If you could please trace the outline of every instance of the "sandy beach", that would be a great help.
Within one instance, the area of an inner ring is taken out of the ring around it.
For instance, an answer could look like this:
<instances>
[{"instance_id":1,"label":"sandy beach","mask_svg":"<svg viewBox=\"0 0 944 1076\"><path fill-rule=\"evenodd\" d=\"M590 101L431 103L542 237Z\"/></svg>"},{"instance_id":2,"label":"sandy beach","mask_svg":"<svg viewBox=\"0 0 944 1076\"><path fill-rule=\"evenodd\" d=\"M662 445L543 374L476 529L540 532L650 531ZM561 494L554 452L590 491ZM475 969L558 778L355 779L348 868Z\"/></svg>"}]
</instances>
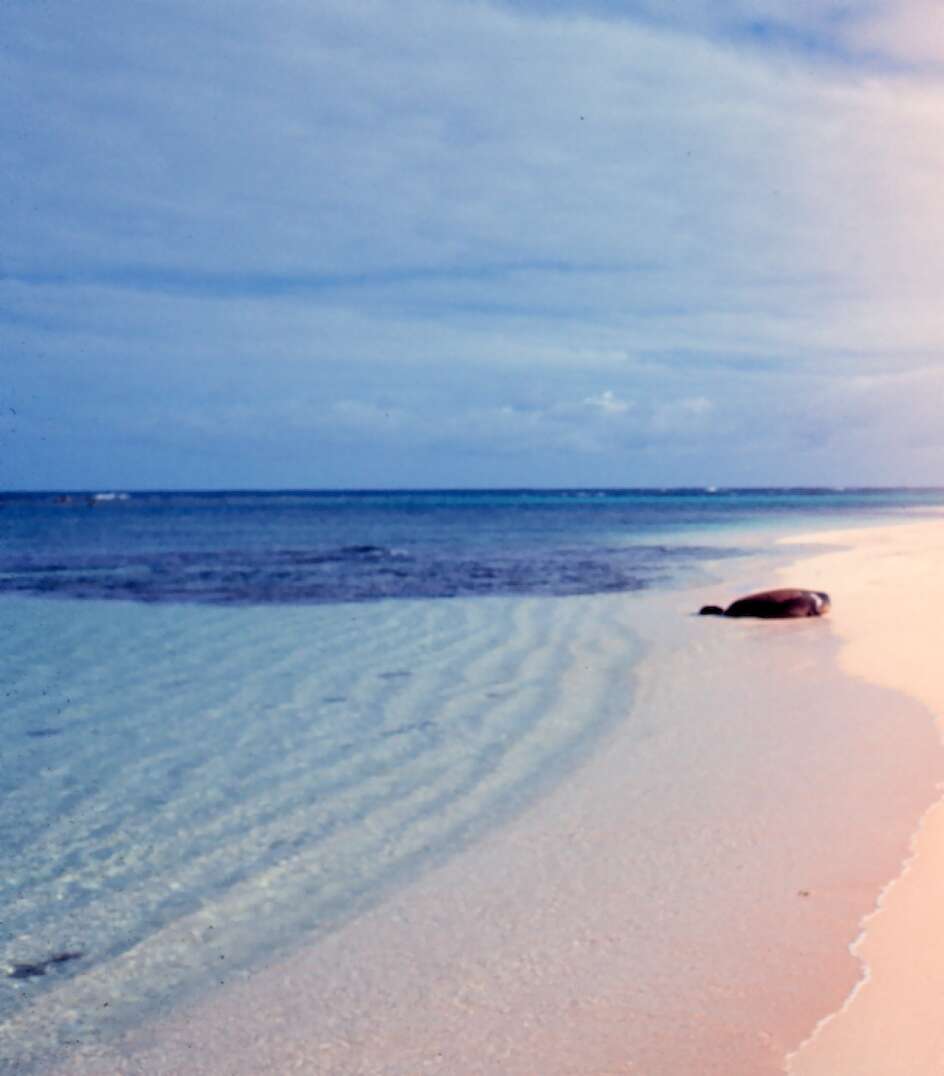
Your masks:
<instances>
[{"instance_id":1,"label":"sandy beach","mask_svg":"<svg viewBox=\"0 0 944 1076\"><path fill-rule=\"evenodd\" d=\"M798 1076L930 1076L944 1071L944 1028L940 1016L940 999L944 994L944 935L939 918L944 894L944 808L939 801L924 817L912 845L912 856L901 876L890 882L852 949L864 966L861 980L840 1011L824 1018L808 1042L789 1060L788 1072ZM804 566L824 578L843 596L833 619L844 643L839 660L850 675L894 688L923 703L936 718L939 732L944 733L944 677L940 657L940 605L944 597L944 523L920 523L874 531L820 535L821 540L853 544L850 550L813 559Z\"/></svg>"},{"instance_id":2,"label":"sandy beach","mask_svg":"<svg viewBox=\"0 0 944 1076\"><path fill-rule=\"evenodd\" d=\"M722 586L598 600L640 632L650 652L638 670L626 722L573 775L518 816L350 922L250 975L221 975L218 991L112 1043L82 1045L60 1073L247 1075L266 1071L351 1076L413 1076L418 1073L495 1076L756 1076L784 1072L838 1076L939 1074L944 1041L933 1005L944 987L944 940L935 922L944 883L944 811L934 809L944 765L935 716L944 712L944 682L936 652L936 605L944 596L944 522L924 521L793 537L802 546L776 582L826 589L835 603L828 619L793 622L722 621L690 615L699 604L771 583L765 558L734 561ZM593 705L599 655L576 639L560 687L562 707Z\"/></svg>"}]
</instances>

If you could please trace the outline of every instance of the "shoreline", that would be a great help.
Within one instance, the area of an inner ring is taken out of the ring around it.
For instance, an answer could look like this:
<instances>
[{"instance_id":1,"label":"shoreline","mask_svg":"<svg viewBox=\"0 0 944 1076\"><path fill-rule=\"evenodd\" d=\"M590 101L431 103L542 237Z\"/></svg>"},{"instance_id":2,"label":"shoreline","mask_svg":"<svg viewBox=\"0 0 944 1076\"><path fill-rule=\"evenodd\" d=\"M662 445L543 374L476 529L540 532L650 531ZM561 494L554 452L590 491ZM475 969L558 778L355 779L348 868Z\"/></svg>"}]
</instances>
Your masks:
<instances>
[{"instance_id":1,"label":"shoreline","mask_svg":"<svg viewBox=\"0 0 944 1076\"><path fill-rule=\"evenodd\" d=\"M944 1033L941 1029L938 1000L944 992L944 943L937 925L944 889L944 799L940 782L937 797L920 818L899 873L886 883L849 948L860 964L860 977L840 1008L822 1017L804 1041L786 1058L786 1072L792 1076L937 1076L944 1068ZM944 554L944 522L909 523L896 536L896 547L882 531L867 538L856 532L856 545L846 556L841 572L863 575L870 581L856 593L855 606L841 611L837 624L845 640L839 659L847 673L903 692L925 705L934 718L939 737L944 741L944 676L937 671L935 606L944 596L944 580L928 558ZM850 532L840 531L820 535L821 542L846 541ZM827 572L833 567L835 554L824 553L816 566Z\"/></svg>"},{"instance_id":2,"label":"shoreline","mask_svg":"<svg viewBox=\"0 0 944 1076\"><path fill-rule=\"evenodd\" d=\"M848 945L902 866L915 825L944 769L927 710L896 683L867 684L849 663L863 548L904 537L901 528L932 528L944 535L944 523L895 522L884 526L792 535L770 558L718 563L718 572L738 579L635 599L630 612L644 618L654 656L641 664L628 734L620 734L536 805L335 933L127 1036L122 1044L84 1048L56 1073L247 1074L265 1070L410 1076L417 1071L512 1076L629 1073L645 1076L759 1076L807 1054L810 1032L839 1023L822 1013L842 1011L863 974ZM780 574L785 582L820 587L833 594L834 612L824 622L711 624L692 616L700 598L769 585L769 570L794 541L805 548ZM838 864L831 860L844 823L880 784L883 810L858 829ZM909 767L908 788L893 782L878 764L893 743ZM686 785L676 790L659 768L682 757ZM568 675L578 696L582 688L580 660L592 665L593 654L579 655ZM795 1069L804 1076L845 1076L845 1069ZM812 546L852 541L852 546L809 555ZM696 723L670 722L700 707L705 711ZM795 689L796 707L777 701ZM842 557L858 565L843 577ZM730 787L717 788L720 766Z\"/></svg>"}]
</instances>

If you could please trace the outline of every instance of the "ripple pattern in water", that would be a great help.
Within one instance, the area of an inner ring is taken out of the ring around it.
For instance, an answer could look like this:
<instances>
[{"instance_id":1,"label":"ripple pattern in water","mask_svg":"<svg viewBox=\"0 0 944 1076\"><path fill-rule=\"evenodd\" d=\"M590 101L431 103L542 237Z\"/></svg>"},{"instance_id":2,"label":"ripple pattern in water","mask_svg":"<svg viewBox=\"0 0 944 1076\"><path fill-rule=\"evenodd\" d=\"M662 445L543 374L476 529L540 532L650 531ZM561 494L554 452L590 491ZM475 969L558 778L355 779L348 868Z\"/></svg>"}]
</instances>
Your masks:
<instances>
[{"instance_id":1,"label":"ripple pattern in water","mask_svg":"<svg viewBox=\"0 0 944 1076\"><path fill-rule=\"evenodd\" d=\"M299 933L331 929L512 812L574 765L600 734L627 713L634 643L612 597L553 600L533 599L241 608L9 600L0 604L0 626L10 644L4 657L6 693L0 834L6 854L0 893L4 924L0 955L9 973L0 980L0 1062L21 1071L32 1060L77 1042L94 1042L215 981L223 965L229 977L297 942ZM64 951L82 956L45 967L45 974L10 977L14 967L37 966Z\"/></svg>"}]
</instances>

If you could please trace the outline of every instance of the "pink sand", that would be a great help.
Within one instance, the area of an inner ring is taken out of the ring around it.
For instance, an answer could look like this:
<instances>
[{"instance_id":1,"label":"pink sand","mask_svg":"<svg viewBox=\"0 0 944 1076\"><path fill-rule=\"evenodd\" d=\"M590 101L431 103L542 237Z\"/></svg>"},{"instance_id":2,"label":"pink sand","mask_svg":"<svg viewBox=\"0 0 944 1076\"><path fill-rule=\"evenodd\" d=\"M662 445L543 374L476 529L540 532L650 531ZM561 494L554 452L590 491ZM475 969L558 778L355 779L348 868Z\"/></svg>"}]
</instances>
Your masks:
<instances>
[{"instance_id":1,"label":"pink sand","mask_svg":"<svg viewBox=\"0 0 944 1076\"><path fill-rule=\"evenodd\" d=\"M855 956L863 962L862 980L839 1012L825 1019L808 1042L791 1059L788 1071L795 1076L939 1076L944 1070L944 921L944 803L939 802L928 812L914 841L913 857L901 877L891 883L854 947ZM935 521L853 535L854 551L819 558L813 567L849 592L837 612L836 625L845 642L841 660L848 673L900 690L921 701L935 714L944 733L944 659L941 624L944 595L944 524ZM841 534L825 537L842 542L849 536Z\"/></svg>"}]
</instances>

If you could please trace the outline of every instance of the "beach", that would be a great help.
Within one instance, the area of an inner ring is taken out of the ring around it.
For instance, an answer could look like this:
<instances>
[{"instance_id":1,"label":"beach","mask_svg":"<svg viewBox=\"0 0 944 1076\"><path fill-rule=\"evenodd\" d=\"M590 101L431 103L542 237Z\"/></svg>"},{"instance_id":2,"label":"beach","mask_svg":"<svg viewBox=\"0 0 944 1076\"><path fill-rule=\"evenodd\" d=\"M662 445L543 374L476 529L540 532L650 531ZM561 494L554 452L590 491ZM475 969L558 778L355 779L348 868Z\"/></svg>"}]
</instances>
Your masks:
<instances>
[{"instance_id":1,"label":"beach","mask_svg":"<svg viewBox=\"0 0 944 1076\"><path fill-rule=\"evenodd\" d=\"M712 586L564 600L585 603L554 669L554 696L544 700L552 725L625 691L625 709L570 774L331 930L312 931L276 959L230 974L221 950L216 984L118 1035L74 1041L57 1074L237 1074L267 1071L396 1076L411 1074L749 1076L785 1072L835 1076L939 1073L942 1042L933 1008L944 974L934 919L944 870L943 822L935 804L944 770L937 716L944 705L944 677L936 673L934 606L943 593L944 522L907 521L791 536L774 554L726 562ZM834 603L828 618L791 622L725 621L691 615L701 604L774 583L828 590ZM77 1010L105 1003L116 979L114 967L64 982L59 1003ZM214 924L199 914L178 920L148 953L179 944L210 947ZM620 655L628 637L638 639L645 654L620 683ZM119 980L131 981L144 952L129 951Z\"/></svg>"},{"instance_id":2,"label":"beach","mask_svg":"<svg viewBox=\"0 0 944 1076\"><path fill-rule=\"evenodd\" d=\"M944 1040L938 1000L944 995L944 935L939 918L944 892L944 814L940 800L928 810L914 836L909 859L902 874L889 882L852 949L864 968L856 988L839 1011L825 1017L809 1040L792 1056L787 1070L795 1076L923 1076L944 1071ZM944 733L944 677L939 658L940 604L944 596L944 523L919 523L865 534L821 536L840 542L854 541L853 549L840 555L826 555L809 566L828 574L846 588L849 596L835 618L844 643L839 660L848 674L891 687L921 702L935 717L939 734Z\"/></svg>"}]
</instances>

